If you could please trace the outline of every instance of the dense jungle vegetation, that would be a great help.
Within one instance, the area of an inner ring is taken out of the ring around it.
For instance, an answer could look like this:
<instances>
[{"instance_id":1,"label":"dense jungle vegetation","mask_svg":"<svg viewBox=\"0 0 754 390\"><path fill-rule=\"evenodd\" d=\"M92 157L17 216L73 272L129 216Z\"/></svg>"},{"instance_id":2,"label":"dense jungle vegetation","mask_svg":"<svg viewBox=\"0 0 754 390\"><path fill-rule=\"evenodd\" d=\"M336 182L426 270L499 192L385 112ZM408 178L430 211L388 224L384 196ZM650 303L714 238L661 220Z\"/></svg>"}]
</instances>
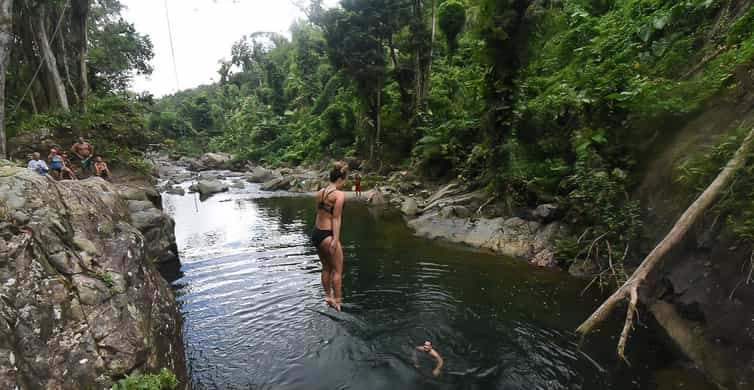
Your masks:
<instances>
[{"instance_id":1,"label":"dense jungle vegetation","mask_svg":"<svg viewBox=\"0 0 754 390\"><path fill-rule=\"evenodd\" d=\"M602 255L620 259L640 236L642 216L638 203L627 195L637 184L644 153L700 111L705 104L738 83L734 74L754 59L754 9L749 1L709 0L540 0L342 0L337 8L325 8L316 0L301 4L308 18L291 25L290 36L259 31L240 38L226 58L218 64L219 82L158 99L125 93L133 73L149 73L150 43L119 16L118 0L94 1L88 20L87 66L75 67L82 52L76 38L76 8L57 2L16 1L17 20L44 14L50 31L62 9L73 17L64 19L62 36L51 40L64 88L48 88L51 71L44 71L24 100L22 92L37 67L42 44L22 23L14 25L8 86L8 136L45 127L89 128L116 154L138 165L133 149L148 142L163 142L188 155L214 150L232 153L238 162L247 160L268 165L295 165L350 157L363 159L371 169L411 168L429 180L458 179L500 195L513 205L529 206L556 200L568 210L566 218L576 226L590 227L583 235L562 241L559 256L566 261L594 255L584 245L600 237L610 243ZM709 161L724 162L734 151L722 140L717 160L702 157L689 162L679 178L693 192L719 168ZM76 87L87 80L92 97ZM89 109L67 113L69 105ZM61 104L65 92L73 103Z\"/></svg>"},{"instance_id":2,"label":"dense jungle vegetation","mask_svg":"<svg viewBox=\"0 0 754 390\"><path fill-rule=\"evenodd\" d=\"M133 24L126 21L122 15L123 5L117 0L15 0L0 3L0 52L2 59L5 94L0 118L5 120L4 131L0 131L0 157L5 156L5 139L12 139L18 135L68 129L71 137L60 142L71 142L79 134L91 138L97 146L97 153L102 153L121 165L129 165L145 170L150 169L144 162L141 151L147 143L160 138L148 132L143 123L149 96L136 96L128 90L135 75L152 73L153 46L148 36L138 33Z\"/></svg>"}]
</instances>

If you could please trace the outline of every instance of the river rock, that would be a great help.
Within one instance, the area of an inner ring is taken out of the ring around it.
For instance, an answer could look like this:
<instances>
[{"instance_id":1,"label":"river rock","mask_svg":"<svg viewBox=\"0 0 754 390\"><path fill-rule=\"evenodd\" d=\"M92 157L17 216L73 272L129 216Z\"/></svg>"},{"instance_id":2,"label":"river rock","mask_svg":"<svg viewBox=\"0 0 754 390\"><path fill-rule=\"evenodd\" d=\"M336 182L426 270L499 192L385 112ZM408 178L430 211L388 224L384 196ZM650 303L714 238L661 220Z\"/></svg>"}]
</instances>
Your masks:
<instances>
[{"instance_id":1,"label":"river rock","mask_svg":"<svg viewBox=\"0 0 754 390\"><path fill-rule=\"evenodd\" d=\"M223 153L206 153L199 158L193 161L189 165L189 169L196 171L210 170L215 169L222 169L226 167L227 163L229 163L232 157L231 155Z\"/></svg>"},{"instance_id":2,"label":"river rock","mask_svg":"<svg viewBox=\"0 0 754 390\"><path fill-rule=\"evenodd\" d=\"M197 159L186 156L182 156L174 163L178 166L187 168L192 166L195 162L196 160Z\"/></svg>"},{"instance_id":3,"label":"river rock","mask_svg":"<svg viewBox=\"0 0 754 390\"><path fill-rule=\"evenodd\" d=\"M277 177L266 182L261 185L259 189L266 191L276 191L287 190L291 188L291 184L292 178L290 177Z\"/></svg>"},{"instance_id":4,"label":"river rock","mask_svg":"<svg viewBox=\"0 0 754 390\"><path fill-rule=\"evenodd\" d=\"M553 220L556 216L557 212L559 208L557 204L551 203L543 204L536 207L536 209L532 213L533 217L538 219L541 221L549 221Z\"/></svg>"},{"instance_id":5,"label":"river rock","mask_svg":"<svg viewBox=\"0 0 754 390\"><path fill-rule=\"evenodd\" d=\"M178 251L176 245L174 232L175 224L173 219L152 203L148 201L136 201L132 200L127 202L127 206L130 212L132 224L142 233L145 239L144 246L146 258L156 263L164 263L176 260Z\"/></svg>"},{"instance_id":6,"label":"river rock","mask_svg":"<svg viewBox=\"0 0 754 390\"><path fill-rule=\"evenodd\" d=\"M549 268L556 268L558 264L555 257L555 253L549 249L544 249L535 255L533 259L529 262L532 264L540 267Z\"/></svg>"},{"instance_id":7,"label":"river rock","mask_svg":"<svg viewBox=\"0 0 754 390\"><path fill-rule=\"evenodd\" d=\"M171 187L166 189L165 192L169 194L178 195L185 195L185 190L183 187L179 186L173 186Z\"/></svg>"},{"instance_id":8,"label":"river rock","mask_svg":"<svg viewBox=\"0 0 754 390\"><path fill-rule=\"evenodd\" d=\"M11 223L0 224L0 359L0 389L110 389L115 379L136 372L157 371L163 367L172 370L183 384L188 383L183 347L181 317L171 289L144 253L145 236L133 225L127 206L115 186L99 178L76 181L57 182L47 177L23 170L13 175L0 177L0 205L11 213L22 211L30 217L23 228Z\"/></svg>"},{"instance_id":9,"label":"river rock","mask_svg":"<svg viewBox=\"0 0 754 390\"><path fill-rule=\"evenodd\" d=\"M251 170L244 175L244 179L252 183L263 183L270 180L274 178L275 175L273 171L262 167L257 166L252 168Z\"/></svg>"},{"instance_id":10,"label":"river rock","mask_svg":"<svg viewBox=\"0 0 754 390\"><path fill-rule=\"evenodd\" d=\"M408 197L403 200L401 207L401 212L408 217L412 217L418 214L419 208L417 203L415 199Z\"/></svg>"},{"instance_id":11,"label":"river rock","mask_svg":"<svg viewBox=\"0 0 754 390\"><path fill-rule=\"evenodd\" d=\"M200 180L199 182L191 186L190 189L191 191L200 193L203 196L208 196L217 193L228 191L229 187L228 185L218 180Z\"/></svg>"},{"instance_id":12,"label":"river rock","mask_svg":"<svg viewBox=\"0 0 754 390\"><path fill-rule=\"evenodd\" d=\"M150 187L131 185L122 185L116 185L119 196L126 201L134 200L139 201L148 201L153 203L157 207L161 208L161 195L154 189Z\"/></svg>"}]
</instances>

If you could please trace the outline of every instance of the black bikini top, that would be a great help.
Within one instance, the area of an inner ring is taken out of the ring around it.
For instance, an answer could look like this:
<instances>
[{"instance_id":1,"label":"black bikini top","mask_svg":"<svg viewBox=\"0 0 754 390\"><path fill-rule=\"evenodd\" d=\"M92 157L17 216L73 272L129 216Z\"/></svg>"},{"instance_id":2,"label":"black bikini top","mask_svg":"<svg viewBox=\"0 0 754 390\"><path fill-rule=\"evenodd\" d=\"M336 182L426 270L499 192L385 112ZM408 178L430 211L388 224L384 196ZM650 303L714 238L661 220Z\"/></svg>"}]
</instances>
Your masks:
<instances>
[{"instance_id":1,"label":"black bikini top","mask_svg":"<svg viewBox=\"0 0 754 390\"><path fill-rule=\"evenodd\" d=\"M323 192L323 195L321 199L318 204L318 209L322 210L330 214L334 214L334 210L335 206L333 205L328 205L325 201L330 194L331 194L338 189L334 189L328 192Z\"/></svg>"}]
</instances>

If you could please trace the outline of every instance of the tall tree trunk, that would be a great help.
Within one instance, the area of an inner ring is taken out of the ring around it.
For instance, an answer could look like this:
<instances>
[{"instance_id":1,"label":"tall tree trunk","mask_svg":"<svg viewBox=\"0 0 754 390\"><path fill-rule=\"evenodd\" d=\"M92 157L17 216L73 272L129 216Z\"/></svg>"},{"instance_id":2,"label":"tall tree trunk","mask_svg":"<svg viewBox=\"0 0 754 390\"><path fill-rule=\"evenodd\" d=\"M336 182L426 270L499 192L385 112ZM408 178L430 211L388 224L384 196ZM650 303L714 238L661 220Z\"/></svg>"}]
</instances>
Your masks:
<instances>
[{"instance_id":1,"label":"tall tree trunk","mask_svg":"<svg viewBox=\"0 0 754 390\"><path fill-rule=\"evenodd\" d=\"M38 49L48 75L50 79L52 91L60 107L65 111L70 111L68 100L64 83L60 74L55 56L51 48L46 29L46 14L43 8L39 7L39 14L31 18L36 19L34 31L36 37Z\"/></svg>"},{"instance_id":2,"label":"tall tree trunk","mask_svg":"<svg viewBox=\"0 0 754 390\"><path fill-rule=\"evenodd\" d=\"M21 36L21 40L24 57L30 72L29 78L34 76L40 64L37 60L37 54L34 45L34 36L32 23L27 13L23 12L17 22ZM45 79L44 74L39 74L36 80L32 83L31 90L32 100L35 101L38 111L45 112L50 106L54 105L54 101L50 102L44 86Z\"/></svg>"},{"instance_id":3,"label":"tall tree trunk","mask_svg":"<svg viewBox=\"0 0 754 390\"><path fill-rule=\"evenodd\" d=\"M0 158L6 158L7 154L6 147L5 112L5 92L6 74L8 66L8 61L13 38L12 21L12 0L0 0Z\"/></svg>"},{"instance_id":4,"label":"tall tree trunk","mask_svg":"<svg viewBox=\"0 0 754 390\"><path fill-rule=\"evenodd\" d=\"M67 48L63 32L62 31L57 34L55 41L57 45L56 57L58 64L62 65L63 74L65 78L65 82L70 93L68 96L72 96L74 105L79 103L79 98L77 89L72 81L70 69L68 61L68 55Z\"/></svg>"},{"instance_id":5,"label":"tall tree trunk","mask_svg":"<svg viewBox=\"0 0 754 390\"><path fill-rule=\"evenodd\" d=\"M377 91L377 100L376 123L376 139L377 153L381 155L381 139L380 141L381 133L381 86ZM377 157L381 160L380 156Z\"/></svg>"},{"instance_id":6,"label":"tall tree trunk","mask_svg":"<svg viewBox=\"0 0 754 390\"><path fill-rule=\"evenodd\" d=\"M629 303L626 317L618 345L617 353L620 358L625 360L625 347L633 325L633 321L638 301L638 289L651 272L660 264L666 254L683 240L686 234L705 212L731 184L737 171L744 166L754 145L754 128L752 128L734 155L714 180L685 211L665 237L646 257L628 280L614 293L583 323L578 327L577 331L584 336L591 332L593 328L605 320L612 311L622 302L628 299Z\"/></svg>"},{"instance_id":7,"label":"tall tree trunk","mask_svg":"<svg viewBox=\"0 0 754 390\"><path fill-rule=\"evenodd\" d=\"M429 68L431 61L431 42L429 49L429 57L427 54L427 48L423 45L423 41L416 44L414 56L415 64L415 92L414 90L416 112L422 108L425 95ZM424 40L426 28L424 20L424 0L414 0L414 12L416 35L420 34L421 39Z\"/></svg>"},{"instance_id":8,"label":"tall tree trunk","mask_svg":"<svg viewBox=\"0 0 754 390\"><path fill-rule=\"evenodd\" d=\"M88 31L87 24L90 7L90 0L72 0L72 24L74 33L76 37L76 44L78 64L79 84L79 89L78 93L82 112L86 112L86 106L89 92L87 62L86 64L88 52Z\"/></svg>"},{"instance_id":9,"label":"tall tree trunk","mask_svg":"<svg viewBox=\"0 0 754 390\"><path fill-rule=\"evenodd\" d=\"M437 13L436 6L436 0L432 0L432 10L431 33L430 48L428 70L427 68L428 80L431 73L431 69L433 60L435 39L436 39L436 17ZM425 91L428 90L428 81L425 85Z\"/></svg>"}]
</instances>

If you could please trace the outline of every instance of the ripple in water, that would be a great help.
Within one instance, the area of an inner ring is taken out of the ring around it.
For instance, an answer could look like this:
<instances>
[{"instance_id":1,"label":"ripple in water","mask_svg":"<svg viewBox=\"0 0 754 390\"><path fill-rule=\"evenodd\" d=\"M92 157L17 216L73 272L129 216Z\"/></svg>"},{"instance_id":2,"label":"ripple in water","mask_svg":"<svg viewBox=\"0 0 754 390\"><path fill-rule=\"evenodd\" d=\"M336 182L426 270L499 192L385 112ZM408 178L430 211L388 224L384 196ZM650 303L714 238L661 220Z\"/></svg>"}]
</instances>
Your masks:
<instances>
[{"instance_id":1,"label":"ripple in water","mask_svg":"<svg viewBox=\"0 0 754 390\"><path fill-rule=\"evenodd\" d=\"M344 313L337 313L325 307L320 282L320 264L307 236L313 225L312 200L292 197L267 198L254 186L219 195L202 202L188 196L165 195L165 207L176 218L176 232L182 260L182 277L174 283L184 317L186 348L194 389L389 389L654 389L647 367L658 367L666 355L633 341L633 369L614 369L614 339L592 338L587 350L580 352L570 331L599 303L599 296L579 296L583 283L556 272L534 269L520 262L413 238L399 218L350 204L346 207L343 234L345 256L344 291ZM447 362L441 378L431 377L432 362L422 358L418 370L412 363L413 346L431 339ZM647 335L640 335L645 344L653 339ZM610 368L607 372L596 361Z\"/></svg>"}]
</instances>

